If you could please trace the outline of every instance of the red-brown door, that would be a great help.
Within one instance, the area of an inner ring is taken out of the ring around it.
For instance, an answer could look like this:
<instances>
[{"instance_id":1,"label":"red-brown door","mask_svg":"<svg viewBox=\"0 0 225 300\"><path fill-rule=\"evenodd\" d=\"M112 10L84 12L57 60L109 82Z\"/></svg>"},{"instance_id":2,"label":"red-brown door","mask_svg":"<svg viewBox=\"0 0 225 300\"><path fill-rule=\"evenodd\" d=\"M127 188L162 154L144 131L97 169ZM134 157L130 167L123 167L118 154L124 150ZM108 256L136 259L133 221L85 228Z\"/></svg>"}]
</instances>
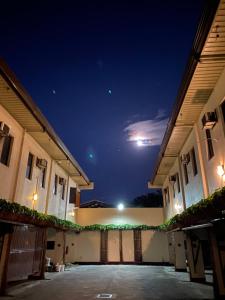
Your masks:
<instances>
[{"instance_id":1,"label":"red-brown door","mask_svg":"<svg viewBox=\"0 0 225 300\"><path fill-rule=\"evenodd\" d=\"M9 259L7 273L7 282L27 279L31 275L41 275L42 264L43 260L42 261L45 246L44 235L44 229L33 226L25 225L19 226L15 225L12 237L10 248Z\"/></svg>"}]
</instances>

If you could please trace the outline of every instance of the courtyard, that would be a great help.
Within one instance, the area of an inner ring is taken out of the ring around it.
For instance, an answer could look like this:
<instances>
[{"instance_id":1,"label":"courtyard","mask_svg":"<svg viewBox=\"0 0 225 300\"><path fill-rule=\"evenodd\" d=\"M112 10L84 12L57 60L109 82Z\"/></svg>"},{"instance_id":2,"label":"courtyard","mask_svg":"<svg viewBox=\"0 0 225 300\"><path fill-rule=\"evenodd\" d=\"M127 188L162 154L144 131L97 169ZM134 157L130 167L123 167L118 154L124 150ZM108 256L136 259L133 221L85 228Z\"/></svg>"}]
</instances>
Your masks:
<instances>
[{"instance_id":1,"label":"courtyard","mask_svg":"<svg viewBox=\"0 0 225 300\"><path fill-rule=\"evenodd\" d=\"M122 300L169 299L213 299L213 289L211 284L202 284L190 282L188 277L188 273L182 272L175 272L173 267L154 266L122 265L85 265L81 266L74 266L62 273L47 273L46 280L39 281L32 281L12 287L8 291L8 296L1 299L13 299L17 300L24 299L34 300L61 299L117 299ZM206 279L210 281L210 277Z\"/></svg>"}]
</instances>

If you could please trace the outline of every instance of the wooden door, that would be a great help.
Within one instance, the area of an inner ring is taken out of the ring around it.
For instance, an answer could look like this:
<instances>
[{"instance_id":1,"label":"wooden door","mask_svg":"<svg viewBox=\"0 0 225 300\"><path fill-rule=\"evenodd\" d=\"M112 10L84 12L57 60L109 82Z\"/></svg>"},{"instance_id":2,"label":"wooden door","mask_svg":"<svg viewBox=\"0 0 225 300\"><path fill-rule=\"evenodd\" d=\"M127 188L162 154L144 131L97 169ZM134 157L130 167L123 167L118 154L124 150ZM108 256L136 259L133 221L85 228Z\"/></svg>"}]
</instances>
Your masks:
<instances>
[{"instance_id":1,"label":"wooden door","mask_svg":"<svg viewBox=\"0 0 225 300\"><path fill-rule=\"evenodd\" d=\"M101 237L100 244L101 242L100 251L100 262L103 263L107 263L108 261L108 231L101 231Z\"/></svg>"},{"instance_id":2,"label":"wooden door","mask_svg":"<svg viewBox=\"0 0 225 300\"><path fill-rule=\"evenodd\" d=\"M135 230L133 231L134 235L134 257L135 263L141 263L142 261L142 245L141 234L141 230Z\"/></svg>"}]
</instances>

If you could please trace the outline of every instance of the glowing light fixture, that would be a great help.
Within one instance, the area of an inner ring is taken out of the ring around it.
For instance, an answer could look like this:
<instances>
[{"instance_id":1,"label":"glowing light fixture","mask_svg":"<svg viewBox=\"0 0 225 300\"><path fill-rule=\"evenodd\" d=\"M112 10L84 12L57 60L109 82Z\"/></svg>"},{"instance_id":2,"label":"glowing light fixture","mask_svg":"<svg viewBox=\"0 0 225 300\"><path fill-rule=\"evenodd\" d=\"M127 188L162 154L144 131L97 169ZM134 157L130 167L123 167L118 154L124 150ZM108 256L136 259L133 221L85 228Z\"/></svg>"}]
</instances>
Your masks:
<instances>
[{"instance_id":1,"label":"glowing light fixture","mask_svg":"<svg viewBox=\"0 0 225 300\"><path fill-rule=\"evenodd\" d=\"M37 201L38 199L38 195L39 194L35 193L33 195L33 201Z\"/></svg>"},{"instance_id":2,"label":"glowing light fixture","mask_svg":"<svg viewBox=\"0 0 225 300\"><path fill-rule=\"evenodd\" d=\"M221 176L225 175L225 173L224 166L222 165L218 165L217 168L217 173L220 177Z\"/></svg>"},{"instance_id":3,"label":"glowing light fixture","mask_svg":"<svg viewBox=\"0 0 225 300\"><path fill-rule=\"evenodd\" d=\"M176 211L178 212L182 209L182 205L177 203L176 202L175 206L174 206Z\"/></svg>"},{"instance_id":4,"label":"glowing light fixture","mask_svg":"<svg viewBox=\"0 0 225 300\"><path fill-rule=\"evenodd\" d=\"M119 203L117 207L119 211L125 210L124 209L124 204L123 203Z\"/></svg>"}]
</instances>

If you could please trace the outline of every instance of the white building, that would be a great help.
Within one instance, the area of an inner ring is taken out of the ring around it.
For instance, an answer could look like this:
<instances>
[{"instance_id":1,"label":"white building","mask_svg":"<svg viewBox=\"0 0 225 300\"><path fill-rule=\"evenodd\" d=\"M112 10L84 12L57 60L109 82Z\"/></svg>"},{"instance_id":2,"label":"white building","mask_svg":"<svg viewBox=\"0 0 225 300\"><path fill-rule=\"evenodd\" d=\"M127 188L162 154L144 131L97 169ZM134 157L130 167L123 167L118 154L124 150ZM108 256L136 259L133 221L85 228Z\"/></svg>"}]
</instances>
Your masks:
<instances>
[{"instance_id":1,"label":"white building","mask_svg":"<svg viewBox=\"0 0 225 300\"><path fill-rule=\"evenodd\" d=\"M189 58L170 120L163 140L158 159L151 182L149 182L149 188L162 188L164 200L164 219L168 220L175 215L180 213L193 204L198 203L201 199L206 198L218 189L225 185L224 167L225 163L225 0L219 1L208 1L199 24ZM225 242L225 236L222 220L219 226L215 226L213 219L206 224L199 219L199 227L193 226L189 228L183 228L185 235L177 227L177 232L169 233L169 240L170 259L177 269L186 269L186 260L184 256L184 249L186 249L186 256L189 265L191 280L205 280L203 254L208 243L213 258L212 263L214 271L214 285L216 297L225 297L225 285L222 281L222 271L224 263L218 260L220 255L224 260L224 250L219 246ZM202 228L208 228L205 232ZM193 260L196 264L194 268ZM197 258L193 259L196 254Z\"/></svg>"},{"instance_id":2,"label":"white building","mask_svg":"<svg viewBox=\"0 0 225 300\"><path fill-rule=\"evenodd\" d=\"M0 124L1 128L0 133L0 198L33 208L42 213L51 214L63 219L68 219L74 221L74 205L79 206L79 194L82 189L92 189L93 185L72 155L54 131L46 119L42 114L31 98L12 73L3 61L0 61Z\"/></svg>"},{"instance_id":3,"label":"white building","mask_svg":"<svg viewBox=\"0 0 225 300\"><path fill-rule=\"evenodd\" d=\"M12 203L14 202L48 215L53 215L61 219L75 222L75 208L80 206L80 192L85 189L92 189L93 185L72 155L54 131L26 91L15 77L6 64L0 59L0 198ZM64 231L48 230L44 227L26 223L26 218L21 221L15 222L6 218L7 214L0 208L0 294L4 292L8 282L17 280L26 279L30 276L43 277L44 270L46 243L48 237L56 239L58 234L63 235L63 243L55 249L55 253L62 252L61 261L65 262L66 248L65 241L66 235Z\"/></svg>"}]
</instances>

